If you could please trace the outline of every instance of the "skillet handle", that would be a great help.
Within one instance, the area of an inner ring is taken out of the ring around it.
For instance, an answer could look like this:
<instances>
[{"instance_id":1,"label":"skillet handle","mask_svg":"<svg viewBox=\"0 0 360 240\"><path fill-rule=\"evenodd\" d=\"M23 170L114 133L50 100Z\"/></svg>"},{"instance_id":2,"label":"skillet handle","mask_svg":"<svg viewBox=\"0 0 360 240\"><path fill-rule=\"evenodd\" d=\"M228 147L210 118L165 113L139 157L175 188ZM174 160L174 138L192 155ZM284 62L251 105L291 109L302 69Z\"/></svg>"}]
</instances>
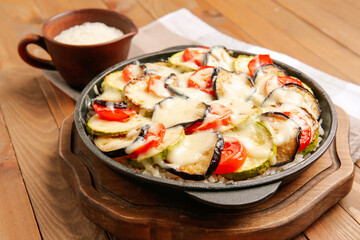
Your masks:
<instances>
[{"instance_id":1,"label":"skillet handle","mask_svg":"<svg viewBox=\"0 0 360 240\"><path fill-rule=\"evenodd\" d=\"M196 191L188 190L184 192L199 201L212 206L222 208L243 208L255 205L260 202L268 198L273 195L281 184L281 181L264 185L248 188L232 190L224 191Z\"/></svg>"}]
</instances>

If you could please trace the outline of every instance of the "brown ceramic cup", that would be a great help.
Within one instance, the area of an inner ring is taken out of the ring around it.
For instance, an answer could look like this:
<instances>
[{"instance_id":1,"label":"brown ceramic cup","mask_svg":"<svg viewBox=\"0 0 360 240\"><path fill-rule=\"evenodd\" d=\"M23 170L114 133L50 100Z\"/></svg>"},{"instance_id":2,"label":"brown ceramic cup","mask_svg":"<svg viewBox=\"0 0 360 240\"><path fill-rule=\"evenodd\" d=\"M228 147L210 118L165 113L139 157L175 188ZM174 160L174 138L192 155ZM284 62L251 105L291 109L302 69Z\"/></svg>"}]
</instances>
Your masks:
<instances>
[{"instance_id":1,"label":"brown ceramic cup","mask_svg":"<svg viewBox=\"0 0 360 240\"><path fill-rule=\"evenodd\" d=\"M57 70L67 83L72 87L79 90L83 89L87 84L91 80L99 73L113 65L126 59L128 55L132 37L137 34L138 30L135 24L129 18L124 15L111 10L99 9L80 9L61 13L51 18L44 23L42 30L43 36L35 34L30 34L21 41L18 46L18 53L25 62L34 67L51 70ZM123 31L124 35L121 37L109 42L90 45L72 45L61 43L53 39L64 30L74 26L82 24L86 22L101 22L111 27L114 27ZM31 54L27 49L28 44L34 44L39 46L49 53L51 60L42 59Z\"/></svg>"}]
</instances>

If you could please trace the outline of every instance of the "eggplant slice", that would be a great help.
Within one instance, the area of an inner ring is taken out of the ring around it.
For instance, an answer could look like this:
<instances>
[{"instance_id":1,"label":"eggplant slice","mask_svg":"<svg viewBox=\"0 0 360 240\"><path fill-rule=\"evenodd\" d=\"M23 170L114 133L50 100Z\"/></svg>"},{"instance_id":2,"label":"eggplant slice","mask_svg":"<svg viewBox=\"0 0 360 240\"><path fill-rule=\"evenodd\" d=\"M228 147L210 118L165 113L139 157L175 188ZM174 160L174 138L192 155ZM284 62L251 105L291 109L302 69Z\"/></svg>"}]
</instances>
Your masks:
<instances>
[{"instance_id":1,"label":"eggplant slice","mask_svg":"<svg viewBox=\"0 0 360 240\"><path fill-rule=\"evenodd\" d=\"M248 100L255 91L256 89L250 77L246 73L241 73L231 72L221 68L217 68L214 72L212 79L212 83L215 94L217 99L235 99Z\"/></svg>"},{"instance_id":2,"label":"eggplant slice","mask_svg":"<svg viewBox=\"0 0 360 240\"><path fill-rule=\"evenodd\" d=\"M204 180L211 176L215 171L219 163L221 156L221 152L224 147L224 141L222 136L219 132L206 131L202 131L190 135L186 135L182 140L170 149L168 151L165 162L159 165L171 173L184 179L198 181Z\"/></svg>"},{"instance_id":3,"label":"eggplant slice","mask_svg":"<svg viewBox=\"0 0 360 240\"><path fill-rule=\"evenodd\" d=\"M318 121L320 117L320 109L319 104L313 94L306 89L301 86L297 84L292 83L288 83L283 86L276 89L272 91L262 103L261 107L266 107L274 105L279 105L283 103L289 103L294 104L305 109L315 117Z\"/></svg>"},{"instance_id":4,"label":"eggplant slice","mask_svg":"<svg viewBox=\"0 0 360 240\"><path fill-rule=\"evenodd\" d=\"M171 74L165 81L165 86L169 91L178 96L184 97L187 98L198 99L198 100L206 103L212 101L213 97L209 94L202 91L196 88L190 88L189 89L187 80L190 75L189 74L180 77L174 74Z\"/></svg>"},{"instance_id":5,"label":"eggplant slice","mask_svg":"<svg viewBox=\"0 0 360 240\"><path fill-rule=\"evenodd\" d=\"M124 94L127 99L134 105L147 110L147 111L152 112L154 108L155 104L156 104L166 98L167 97L162 97L152 93L148 91L149 80L150 76L146 74L146 76L141 77L131 80L125 85L124 90Z\"/></svg>"},{"instance_id":6,"label":"eggplant slice","mask_svg":"<svg viewBox=\"0 0 360 240\"><path fill-rule=\"evenodd\" d=\"M274 64L267 64L258 68L255 73L253 77L253 80L256 87L256 92L253 94L252 99L254 101L255 105L260 106L261 104L267 96L268 95L265 91L265 86L268 80L269 80L277 76L287 76L287 74L285 70L278 66Z\"/></svg>"},{"instance_id":7,"label":"eggplant slice","mask_svg":"<svg viewBox=\"0 0 360 240\"><path fill-rule=\"evenodd\" d=\"M158 123L163 123L165 127L169 127L181 125L185 127L185 128L195 123L203 120L210 111L211 107L208 105L195 99L186 98L178 96L167 98L155 105L154 111L152 117L152 121Z\"/></svg>"},{"instance_id":8,"label":"eggplant slice","mask_svg":"<svg viewBox=\"0 0 360 240\"><path fill-rule=\"evenodd\" d=\"M225 69L229 71L233 71L234 70L233 65L235 59L231 56L229 51L223 46L214 46L206 53L204 61L204 65L206 66L210 66L217 67Z\"/></svg>"},{"instance_id":9,"label":"eggplant slice","mask_svg":"<svg viewBox=\"0 0 360 240\"><path fill-rule=\"evenodd\" d=\"M278 112L267 112L260 115L260 121L264 123L273 134L274 142L277 147L276 164L273 166L279 166L285 164L294 160L296 154L300 144L301 130L300 126L291 119L286 115L282 113Z\"/></svg>"}]
</instances>

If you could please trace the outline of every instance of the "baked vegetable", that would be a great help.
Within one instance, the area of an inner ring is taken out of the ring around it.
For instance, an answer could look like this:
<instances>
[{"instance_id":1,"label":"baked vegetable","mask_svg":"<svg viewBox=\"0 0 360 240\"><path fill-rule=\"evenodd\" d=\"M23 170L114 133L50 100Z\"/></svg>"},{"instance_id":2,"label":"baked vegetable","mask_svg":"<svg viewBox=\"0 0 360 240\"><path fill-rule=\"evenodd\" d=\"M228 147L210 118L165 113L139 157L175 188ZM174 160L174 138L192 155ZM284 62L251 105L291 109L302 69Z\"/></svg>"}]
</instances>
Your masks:
<instances>
[{"instance_id":1,"label":"baked vegetable","mask_svg":"<svg viewBox=\"0 0 360 240\"><path fill-rule=\"evenodd\" d=\"M215 92L216 99L221 99L225 98L230 99L237 99L248 100L255 91L254 85L251 79L247 75L243 73L239 74L234 72L232 72L219 68L217 68L214 73L212 79L213 88Z\"/></svg>"},{"instance_id":2,"label":"baked vegetable","mask_svg":"<svg viewBox=\"0 0 360 240\"><path fill-rule=\"evenodd\" d=\"M242 166L235 171L231 173L226 173L224 177L235 180L240 180L249 178L254 177L263 173L267 170L274 161L276 155L277 149L275 144L271 133L267 127L262 123L252 118L250 118L238 126L237 131L225 133L225 139L229 136L237 139L243 145L247 152L247 156Z\"/></svg>"},{"instance_id":3,"label":"baked vegetable","mask_svg":"<svg viewBox=\"0 0 360 240\"><path fill-rule=\"evenodd\" d=\"M305 109L310 113L318 120L320 117L320 108L318 102L313 94L303 87L297 84L292 83L288 83L283 86L272 91L264 101L261 106L265 107L273 105L279 105L282 103L291 103L296 105Z\"/></svg>"},{"instance_id":4,"label":"baked vegetable","mask_svg":"<svg viewBox=\"0 0 360 240\"><path fill-rule=\"evenodd\" d=\"M221 155L221 152L224 146L224 141L222 136L220 133L209 131L202 131L190 135L186 135L183 139L168 151L165 162L159 165L168 171L184 179L199 181L207 178L214 173L219 163Z\"/></svg>"},{"instance_id":5,"label":"baked vegetable","mask_svg":"<svg viewBox=\"0 0 360 240\"><path fill-rule=\"evenodd\" d=\"M166 127L170 127L180 125L187 127L197 122L202 121L205 117L210 111L210 106L206 105L206 104L195 99L186 98L176 96L178 97L172 97L165 99L156 105L151 120L156 123L163 123Z\"/></svg>"},{"instance_id":6,"label":"baked vegetable","mask_svg":"<svg viewBox=\"0 0 360 240\"><path fill-rule=\"evenodd\" d=\"M270 131L274 137L274 142L277 147L276 163L272 165L278 166L293 161L298 150L300 145L301 129L299 125L297 124L285 114L278 112L266 112L261 115L260 121L264 123Z\"/></svg>"}]
</instances>

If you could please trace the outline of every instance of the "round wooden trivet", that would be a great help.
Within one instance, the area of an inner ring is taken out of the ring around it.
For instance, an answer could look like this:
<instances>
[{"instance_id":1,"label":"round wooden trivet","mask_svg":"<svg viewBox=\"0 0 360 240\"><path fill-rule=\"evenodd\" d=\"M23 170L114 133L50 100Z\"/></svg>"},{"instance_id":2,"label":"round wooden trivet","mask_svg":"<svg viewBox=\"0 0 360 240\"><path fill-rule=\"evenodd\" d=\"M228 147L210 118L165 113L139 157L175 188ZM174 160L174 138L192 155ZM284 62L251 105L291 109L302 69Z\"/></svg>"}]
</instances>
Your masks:
<instances>
[{"instance_id":1,"label":"round wooden trivet","mask_svg":"<svg viewBox=\"0 0 360 240\"><path fill-rule=\"evenodd\" d=\"M64 177L69 180L78 197L81 208L85 216L107 231L121 239L240 239L244 240L269 239L287 239L295 236L304 230L327 210L348 194L352 186L354 175L354 165L350 156L348 139L349 135L349 121L345 112L337 107L338 117L338 130L334 141L321 158L295 180L281 187L272 197L258 205L246 209L236 210L228 210L213 208L200 203L180 191L170 190L166 188L141 184L116 173L102 163L82 142L79 138L73 123L73 115L69 116L63 123L60 131L59 150L59 157Z\"/></svg>"}]
</instances>

